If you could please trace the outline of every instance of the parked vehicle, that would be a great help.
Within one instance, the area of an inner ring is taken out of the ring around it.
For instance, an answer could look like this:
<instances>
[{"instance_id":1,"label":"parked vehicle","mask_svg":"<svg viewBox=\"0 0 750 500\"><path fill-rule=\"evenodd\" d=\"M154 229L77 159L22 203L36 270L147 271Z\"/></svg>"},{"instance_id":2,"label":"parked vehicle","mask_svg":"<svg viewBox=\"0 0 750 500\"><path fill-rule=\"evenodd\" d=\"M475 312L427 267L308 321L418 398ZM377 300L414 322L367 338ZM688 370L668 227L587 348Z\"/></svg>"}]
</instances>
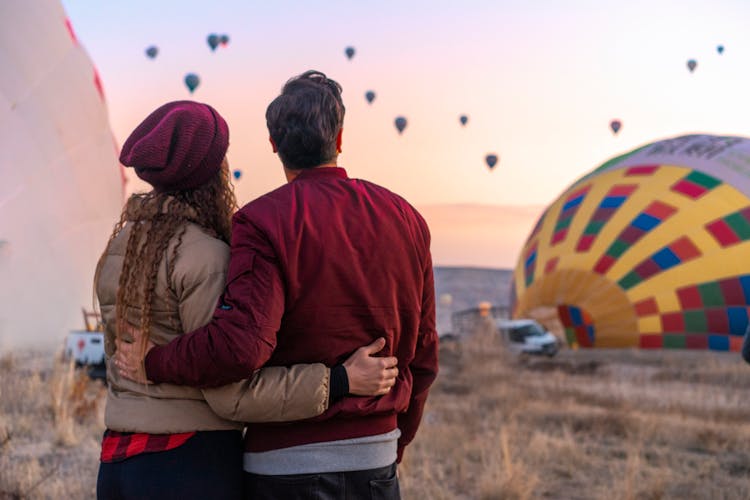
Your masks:
<instances>
[{"instance_id":1,"label":"parked vehicle","mask_svg":"<svg viewBox=\"0 0 750 500\"><path fill-rule=\"evenodd\" d=\"M106 378L104 343L104 334L101 323L100 316L96 313L91 313L83 310L85 330L74 330L69 332L65 342L65 354L68 359L74 359L76 367L88 367L91 378ZM95 320L92 325L91 319Z\"/></svg>"},{"instance_id":2,"label":"parked vehicle","mask_svg":"<svg viewBox=\"0 0 750 500\"><path fill-rule=\"evenodd\" d=\"M537 322L531 319L517 319L513 320L503 319L499 319L496 323L499 332L507 343L511 351L520 354L534 354L552 356L556 355L559 349L559 343L556 337Z\"/></svg>"}]
</instances>

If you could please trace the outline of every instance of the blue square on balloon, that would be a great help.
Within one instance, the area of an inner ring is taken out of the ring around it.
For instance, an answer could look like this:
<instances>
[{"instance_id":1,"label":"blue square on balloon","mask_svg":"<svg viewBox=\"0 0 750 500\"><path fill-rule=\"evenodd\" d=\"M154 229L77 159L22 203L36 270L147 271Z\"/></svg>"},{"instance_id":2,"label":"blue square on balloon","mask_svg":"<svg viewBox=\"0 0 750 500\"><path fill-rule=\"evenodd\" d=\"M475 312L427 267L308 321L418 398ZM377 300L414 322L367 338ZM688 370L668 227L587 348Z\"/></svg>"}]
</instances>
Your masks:
<instances>
[{"instance_id":1,"label":"blue square on balloon","mask_svg":"<svg viewBox=\"0 0 750 500\"><path fill-rule=\"evenodd\" d=\"M662 270L671 268L675 266L681 262L679 258L668 248L664 248L655 254L652 258L656 263Z\"/></svg>"},{"instance_id":2,"label":"blue square on balloon","mask_svg":"<svg viewBox=\"0 0 750 500\"><path fill-rule=\"evenodd\" d=\"M633 220L632 225L644 231L649 231L655 227L661 222L660 219L644 213L641 213Z\"/></svg>"},{"instance_id":3,"label":"blue square on balloon","mask_svg":"<svg viewBox=\"0 0 750 500\"><path fill-rule=\"evenodd\" d=\"M708 342L708 346L710 350L721 351L729 351L730 345L729 337L725 335L709 335Z\"/></svg>"},{"instance_id":4,"label":"blue square on balloon","mask_svg":"<svg viewBox=\"0 0 750 500\"><path fill-rule=\"evenodd\" d=\"M583 201L584 195L580 195L570 200L566 203L563 206L562 210L564 211L570 208L574 207L578 205Z\"/></svg>"},{"instance_id":5,"label":"blue square on balloon","mask_svg":"<svg viewBox=\"0 0 750 500\"><path fill-rule=\"evenodd\" d=\"M743 291L745 300L745 304L750 305L750 275L744 275L739 278Z\"/></svg>"},{"instance_id":6,"label":"blue square on balloon","mask_svg":"<svg viewBox=\"0 0 750 500\"><path fill-rule=\"evenodd\" d=\"M729 322L729 329L731 334L736 335L744 335L748 325L748 318L747 309L744 307L728 307L727 311Z\"/></svg>"},{"instance_id":7,"label":"blue square on balloon","mask_svg":"<svg viewBox=\"0 0 750 500\"><path fill-rule=\"evenodd\" d=\"M528 258L525 262L525 267L530 267L535 261L537 256L536 252L533 252Z\"/></svg>"},{"instance_id":8,"label":"blue square on balloon","mask_svg":"<svg viewBox=\"0 0 750 500\"><path fill-rule=\"evenodd\" d=\"M571 320L574 326L578 326L583 324L582 316L581 313L580 309L572 307L569 309Z\"/></svg>"},{"instance_id":9,"label":"blue square on balloon","mask_svg":"<svg viewBox=\"0 0 750 500\"><path fill-rule=\"evenodd\" d=\"M599 207L606 208L619 208L626 199L626 197L622 196L609 196L604 198Z\"/></svg>"},{"instance_id":10,"label":"blue square on balloon","mask_svg":"<svg viewBox=\"0 0 750 500\"><path fill-rule=\"evenodd\" d=\"M594 329L593 325L589 325L587 328L587 334L589 341L593 344L595 341L595 336L594 338L595 332L594 334Z\"/></svg>"}]
</instances>

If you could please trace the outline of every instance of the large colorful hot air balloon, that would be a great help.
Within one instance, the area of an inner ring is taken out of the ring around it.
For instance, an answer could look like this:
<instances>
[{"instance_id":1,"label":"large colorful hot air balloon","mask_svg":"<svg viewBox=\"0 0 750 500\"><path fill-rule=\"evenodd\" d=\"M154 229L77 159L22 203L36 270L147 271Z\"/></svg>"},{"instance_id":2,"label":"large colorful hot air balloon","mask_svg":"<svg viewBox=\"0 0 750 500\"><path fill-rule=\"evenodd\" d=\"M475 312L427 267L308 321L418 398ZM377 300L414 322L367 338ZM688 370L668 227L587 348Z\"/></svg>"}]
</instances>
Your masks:
<instances>
[{"instance_id":1,"label":"large colorful hot air balloon","mask_svg":"<svg viewBox=\"0 0 750 500\"><path fill-rule=\"evenodd\" d=\"M584 347L684 348L738 351L747 326L750 300L750 139L724 136L692 135L652 143L610 160L573 184L545 210L526 242L514 273L514 316L534 316L555 307L570 345Z\"/></svg>"},{"instance_id":2,"label":"large colorful hot air balloon","mask_svg":"<svg viewBox=\"0 0 750 500\"><path fill-rule=\"evenodd\" d=\"M184 81L185 85L187 86L191 94L193 93L195 89L200 85L200 79L198 75L193 73L189 73L185 76Z\"/></svg>"},{"instance_id":3,"label":"large colorful hot air balloon","mask_svg":"<svg viewBox=\"0 0 750 500\"><path fill-rule=\"evenodd\" d=\"M404 116L400 116L396 118L394 122L395 125L400 135L406 127L407 125L407 120Z\"/></svg>"},{"instance_id":4,"label":"large colorful hot air balloon","mask_svg":"<svg viewBox=\"0 0 750 500\"><path fill-rule=\"evenodd\" d=\"M84 48L77 39L59 0L37 0L31 4L25 0L3 0L0 4L0 24L13 29L0 29L0 58L3 76L0 80L0 183L0 353L12 347L43 349L57 347L70 329L81 328L81 307L91 307L93 276L96 264L122 208L124 184L115 143L109 124L107 108L96 71ZM19 43L19 34L33 33L33 43Z\"/></svg>"}]
</instances>

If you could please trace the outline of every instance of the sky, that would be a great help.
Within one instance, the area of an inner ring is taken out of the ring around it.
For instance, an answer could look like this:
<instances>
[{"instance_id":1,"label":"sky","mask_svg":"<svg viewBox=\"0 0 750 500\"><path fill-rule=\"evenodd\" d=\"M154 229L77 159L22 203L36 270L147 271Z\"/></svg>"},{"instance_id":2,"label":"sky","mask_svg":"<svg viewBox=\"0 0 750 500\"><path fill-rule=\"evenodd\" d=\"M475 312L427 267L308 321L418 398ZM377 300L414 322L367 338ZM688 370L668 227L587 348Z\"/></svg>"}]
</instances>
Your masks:
<instances>
[{"instance_id":1,"label":"sky","mask_svg":"<svg viewBox=\"0 0 750 500\"><path fill-rule=\"evenodd\" d=\"M264 110L288 78L309 69L321 70L342 84L346 111L343 151L338 161L351 175L386 186L430 214L436 263L513 267L517 253L541 210L578 178L615 155L661 138L693 132L750 136L750 104L746 89L750 87L750 37L746 36L750 2L739 0L678 0L395 1L366 2L342 1L126 1L62 0L70 20L99 70L109 109L111 125L119 145L150 111L169 100L194 99L214 105L227 120L231 131L229 162L243 174L235 186L240 202L246 202L283 183L281 165L268 144ZM205 38L211 33L228 34L231 42L211 53ZM468 224L488 236L460 249ZM199 73L202 83L191 96L182 81L187 72ZM399 114L409 119L407 129L399 136L393 122ZM492 172L483 159L492 152L501 158ZM143 53L149 45L158 45L159 55L152 61ZM609 121L616 118L624 124L618 135L611 134ZM376 92L376 100L369 106L363 96L368 89ZM131 174L128 190L144 189ZM685 65L691 57L699 62L692 74ZM348 45L357 49L351 61L343 53ZM470 116L466 127L459 125L459 114ZM715 48L720 44L726 48L721 56Z\"/></svg>"}]
</instances>

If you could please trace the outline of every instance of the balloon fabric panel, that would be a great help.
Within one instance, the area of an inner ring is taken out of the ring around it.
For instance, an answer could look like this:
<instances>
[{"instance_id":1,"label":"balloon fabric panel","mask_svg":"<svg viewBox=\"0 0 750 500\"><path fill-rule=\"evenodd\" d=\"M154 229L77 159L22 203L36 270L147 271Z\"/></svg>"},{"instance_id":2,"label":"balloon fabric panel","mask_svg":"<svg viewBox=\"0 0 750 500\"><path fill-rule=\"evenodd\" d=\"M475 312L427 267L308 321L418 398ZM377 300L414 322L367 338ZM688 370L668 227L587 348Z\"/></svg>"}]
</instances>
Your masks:
<instances>
[{"instance_id":1,"label":"balloon fabric panel","mask_svg":"<svg viewBox=\"0 0 750 500\"><path fill-rule=\"evenodd\" d=\"M694 135L659 141L616 157L578 180L547 208L528 238L513 276L513 316L524 317L552 308L565 329L559 335L576 347L627 347L704 349L731 351L740 350L742 335L749 324L750 278L747 273L747 256L750 251L750 140L744 138ZM573 321L580 316L591 321Z\"/></svg>"}]
</instances>

